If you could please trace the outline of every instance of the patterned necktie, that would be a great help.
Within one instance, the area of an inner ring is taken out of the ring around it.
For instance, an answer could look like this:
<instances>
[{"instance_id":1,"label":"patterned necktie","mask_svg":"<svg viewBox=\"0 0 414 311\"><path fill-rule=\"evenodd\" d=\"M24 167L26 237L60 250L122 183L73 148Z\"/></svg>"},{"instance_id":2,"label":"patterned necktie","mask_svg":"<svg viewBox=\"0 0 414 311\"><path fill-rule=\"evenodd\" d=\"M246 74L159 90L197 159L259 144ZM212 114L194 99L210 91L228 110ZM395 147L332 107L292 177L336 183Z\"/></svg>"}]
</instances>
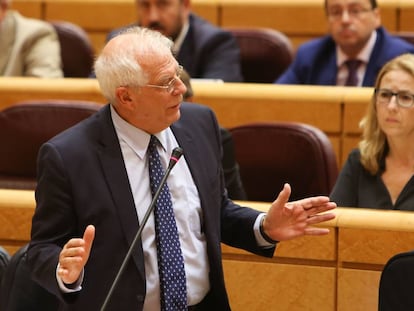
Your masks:
<instances>
[{"instance_id":1,"label":"patterned necktie","mask_svg":"<svg viewBox=\"0 0 414 311\"><path fill-rule=\"evenodd\" d=\"M187 310L187 302L186 281L183 258L175 219L169 189L167 184L165 184L156 203L154 211L157 252L160 281L161 307L161 311L176 311ZM163 177L164 172L157 149L159 142L155 136L151 135L151 137L148 149L150 183L152 195L154 195Z\"/></svg>"},{"instance_id":2,"label":"patterned necktie","mask_svg":"<svg viewBox=\"0 0 414 311\"><path fill-rule=\"evenodd\" d=\"M348 75L347 79L345 83L346 86L357 86L358 84L358 80L357 71L362 62L359 60L353 59L351 59L344 62L347 67L348 71Z\"/></svg>"}]
</instances>

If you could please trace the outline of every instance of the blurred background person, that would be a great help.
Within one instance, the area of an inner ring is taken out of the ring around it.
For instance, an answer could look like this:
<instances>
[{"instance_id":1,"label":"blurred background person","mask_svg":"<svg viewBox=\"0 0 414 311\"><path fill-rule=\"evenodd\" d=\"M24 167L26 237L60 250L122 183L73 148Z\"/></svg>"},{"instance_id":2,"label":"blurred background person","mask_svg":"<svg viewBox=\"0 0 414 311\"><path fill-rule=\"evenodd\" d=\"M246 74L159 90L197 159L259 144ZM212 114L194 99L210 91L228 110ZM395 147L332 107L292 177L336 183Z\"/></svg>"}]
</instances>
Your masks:
<instances>
[{"instance_id":1,"label":"blurred background person","mask_svg":"<svg viewBox=\"0 0 414 311\"><path fill-rule=\"evenodd\" d=\"M331 194L329 198L341 206L404 210L414 210L414 95L414 54L404 54L387 63L379 73L375 86L375 90L371 101L368 106L367 113L359 124L363 130L363 138L358 147L351 152L339 176Z\"/></svg>"},{"instance_id":2,"label":"blurred background person","mask_svg":"<svg viewBox=\"0 0 414 311\"><path fill-rule=\"evenodd\" d=\"M326 36L312 40L299 47L293 62L283 74L277 79L275 83L284 84L338 85L359 86L373 86L378 72L385 63L396 56L406 53L414 53L414 45L396 37L390 35L381 24L380 11L376 0L325 0L325 9L329 32Z\"/></svg>"},{"instance_id":3,"label":"blurred background person","mask_svg":"<svg viewBox=\"0 0 414 311\"><path fill-rule=\"evenodd\" d=\"M136 0L138 23L126 27L138 25L156 30L173 40L173 52L176 58L192 78L213 79L218 79L228 82L242 82L242 77L240 61L240 51L236 40L232 34L212 24L191 12L190 4L190 0ZM108 36L108 40L117 34L123 28L112 31Z\"/></svg>"},{"instance_id":4,"label":"blurred background person","mask_svg":"<svg viewBox=\"0 0 414 311\"><path fill-rule=\"evenodd\" d=\"M63 77L59 40L55 31L52 25L43 21L24 17L16 11L10 9L10 0L0 0L0 72L1 76L26 76L48 78L59 78Z\"/></svg>"}]
</instances>

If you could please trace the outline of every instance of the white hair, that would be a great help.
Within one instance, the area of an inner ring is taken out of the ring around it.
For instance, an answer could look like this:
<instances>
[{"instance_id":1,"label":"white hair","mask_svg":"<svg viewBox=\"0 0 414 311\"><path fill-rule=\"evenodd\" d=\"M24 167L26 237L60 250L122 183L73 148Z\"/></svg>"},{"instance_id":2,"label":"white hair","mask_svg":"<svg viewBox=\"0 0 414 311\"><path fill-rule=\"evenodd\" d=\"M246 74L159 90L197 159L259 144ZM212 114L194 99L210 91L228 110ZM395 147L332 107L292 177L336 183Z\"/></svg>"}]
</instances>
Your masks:
<instances>
[{"instance_id":1,"label":"white hair","mask_svg":"<svg viewBox=\"0 0 414 311\"><path fill-rule=\"evenodd\" d=\"M94 70L102 92L109 102L114 104L116 99L115 90L120 86L140 86L145 85L148 81L147 73L143 71L140 63L144 58L162 56L171 53L173 42L159 32L141 27L130 27L108 42L95 62Z\"/></svg>"}]
</instances>

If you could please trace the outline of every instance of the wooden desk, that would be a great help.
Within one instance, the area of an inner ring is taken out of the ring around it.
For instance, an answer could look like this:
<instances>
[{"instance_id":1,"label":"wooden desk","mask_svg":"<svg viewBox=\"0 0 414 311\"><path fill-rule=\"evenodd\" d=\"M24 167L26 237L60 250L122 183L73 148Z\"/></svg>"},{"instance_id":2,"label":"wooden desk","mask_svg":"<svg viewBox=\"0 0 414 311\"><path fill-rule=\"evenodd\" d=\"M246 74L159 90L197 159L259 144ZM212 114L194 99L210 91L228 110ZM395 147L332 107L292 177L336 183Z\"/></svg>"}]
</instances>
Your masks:
<instances>
[{"instance_id":1,"label":"wooden desk","mask_svg":"<svg viewBox=\"0 0 414 311\"><path fill-rule=\"evenodd\" d=\"M301 311L305 310L332 311L376 311L377 307L379 279L383 265L394 254L411 250L414 244L414 213L410 212L349 208L337 208L335 212L337 217L323 225L331 230L328 235L319 237L304 237L289 241L279 243L274 258L265 258L223 245L223 261L228 294L234 311L271 310L276 306L278 310ZM14 253L19 247L27 243L30 238L31 218L35 209L34 193L30 191L0 189L0 245L4 246L10 253ZM271 203L255 202L238 202L242 205L252 207L265 212Z\"/></svg>"}]
</instances>

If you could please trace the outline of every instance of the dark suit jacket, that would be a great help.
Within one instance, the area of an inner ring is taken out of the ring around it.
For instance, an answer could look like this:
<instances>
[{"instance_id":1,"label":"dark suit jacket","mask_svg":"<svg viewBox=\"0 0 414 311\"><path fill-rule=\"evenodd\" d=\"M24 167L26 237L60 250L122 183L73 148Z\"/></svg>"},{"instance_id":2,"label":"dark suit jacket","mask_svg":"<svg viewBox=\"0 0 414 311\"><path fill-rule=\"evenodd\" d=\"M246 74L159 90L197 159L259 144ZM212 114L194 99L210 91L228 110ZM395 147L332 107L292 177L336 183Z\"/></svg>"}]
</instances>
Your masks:
<instances>
[{"instance_id":1,"label":"dark suit jacket","mask_svg":"<svg viewBox=\"0 0 414 311\"><path fill-rule=\"evenodd\" d=\"M302 45L298 50L295 58L293 62L288 68L278 79L275 83L282 84L300 84L323 85L336 85L337 72L336 57L336 46L331 36L324 36L324 37L313 40ZM368 64L366 70L362 85L365 86L374 86L377 74L386 62L399 55L406 53L414 53L414 45L388 34L384 28L382 27L377 29L377 39Z\"/></svg>"},{"instance_id":2,"label":"dark suit jacket","mask_svg":"<svg viewBox=\"0 0 414 311\"><path fill-rule=\"evenodd\" d=\"M36 190L37 207L33 218L32 229L32 239L29 246L28 257L34 279L69 305L65 307L71 310L99 310L139 226L134 203L120 147L110 115L110 110L108 104L96 114L52 139L41 147L38 160L38 186ZM184 150L185 156L199 193L203 212L203 228L206 236L208 257L210 265L210 280L211 284L210 299L211 310L229 310L227 295L225 290L221 258L220 241L264 256L272 256L274 249L262 249L257 247L252 228L258 212L254 210L236 205L228 199L223 183L223 176L220 156L221 146L218 126L213 112L208 107L182 103L180 120L171 126L178 143ZM73 294L61 294L56 281L56 268L61 247L72 237L81 237L88 223L96 226L96 234L89 260L85 268L85 275L81 291ZM108 310L141 310L145 296L145 276L142 245L140 243L133 253L108 306ZM61 310L66 310L63 304Z\"/></svg>"},{"instance_id":3,"label":"dark suit jacket","mask_svg":"<svg viewBox=\"0 0 414 311\"><path fill-rule=\"evenodd\" d=\"M226 82L242 82L243 80L241 71L240 54L238 43L231 33L213 25L197 15L191 14L189 20L189 29L176 58L178 62L182 65L192 78L221 79ZM107 41L118 34L124 27L110 32L107 37ZM138 24L133 24L126 27L136 26Z\"/></svg>"}]
</instances>

